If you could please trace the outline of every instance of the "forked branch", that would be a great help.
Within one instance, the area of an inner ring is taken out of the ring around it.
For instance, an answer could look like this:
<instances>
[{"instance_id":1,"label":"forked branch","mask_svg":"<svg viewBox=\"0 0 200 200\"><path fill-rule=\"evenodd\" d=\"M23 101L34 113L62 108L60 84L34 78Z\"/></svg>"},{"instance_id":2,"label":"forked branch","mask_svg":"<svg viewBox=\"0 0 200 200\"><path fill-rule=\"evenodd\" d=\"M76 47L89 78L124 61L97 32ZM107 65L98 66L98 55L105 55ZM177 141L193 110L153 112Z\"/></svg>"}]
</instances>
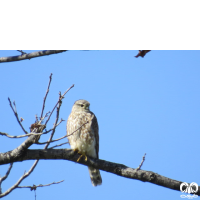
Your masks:
<instances>
[{"instance_id":1,"label":"forked branch","mask_svg":"<svg viewBox=\"0 0 200 200\"><path fill-rule=\"evenodd\" d=\"M44 185L42 184L30 186L19 186L16 188L29 188L32 190L30 191L35 190L39 187L43 187L48 186L55 184L58 184L64 181L65 180L62 180L58 182L54 182L47 184Z\"/></svg>"},{"instance_id":2,"label":"forked branch","mask_svg":"<svg viewBox=\"0 0 200 200\"><path fill-rule=\"evenodd\" d=\"M52 141L53 136L55 132L56 127L63 121L65 121L61 119L58 123L60 109L62 102L62 100L67 92L72 88L75 86L73 84L62 96L60 92L58 101L54 107L44 125L42 125L43 120L47 117L48 113L43 117L43 114L45 106L47 96L49 92L49 89L52 78L52 73L49 78L50 78L46 93L44 98L40 120L36 115L36 122L30 126L31 132L32 133L28 133L24 128L21 123L22 120L19 119L17 111L15 102L13 102L13 106L10 99L8 98L10 105L10 106L14 113L18 122L25 133L25 135L13 136L10 135L6 133L0 132L0 135L4 135L10 138L17 138L28 137L22 144L15 149L11 151L5 153L1 153L0 156L0 160L4 162L7 162L10 158L14 157L14 161L15 159L19 159L24 155L25 155L27 150L31 145L35 143L37 144L39 139L42 134L44 134L48 133L52 131L52 132L49 139L46 143L46 145L43 149L47 149L49 145ZM3 197L7 195L15 189L18 188L30 188L34 190L38 187L48 186L53 184L57 184L61 182L54 182L46 185L30 186L19 186L20 183L33 172L39 161L39 159L36 159L36 160L28 172L23 174L15 184L9 188L6 192L2 193L1 190L1 186L0 189L0 197ZM53 128L47 131L43 132L43 131L46 127L46 126L56 107L57 107L57 111L56 118ZM5 176L1 178L0 179L0 186L3 181L7 178L9 174L13 164L11 164ZM60 144L59 146L63 145L64 144Z\"/></svg>"},{"instance_id":3,"label":"forked branch","mask_svg":"<svg viewBox=\"0 0 200 200\"><path fill-rule=\"evenodd\" d=\"M26 131L21 123L21 120L19 119L17 111L15 102L13 102L13 104L15 108L16 109L13 108L12 103L9 97L8 99L9 103L11 108L12 109L17 120L22 129L25 133L26 134L28 134L28 132Z\"/></svg>"}]
</instances>

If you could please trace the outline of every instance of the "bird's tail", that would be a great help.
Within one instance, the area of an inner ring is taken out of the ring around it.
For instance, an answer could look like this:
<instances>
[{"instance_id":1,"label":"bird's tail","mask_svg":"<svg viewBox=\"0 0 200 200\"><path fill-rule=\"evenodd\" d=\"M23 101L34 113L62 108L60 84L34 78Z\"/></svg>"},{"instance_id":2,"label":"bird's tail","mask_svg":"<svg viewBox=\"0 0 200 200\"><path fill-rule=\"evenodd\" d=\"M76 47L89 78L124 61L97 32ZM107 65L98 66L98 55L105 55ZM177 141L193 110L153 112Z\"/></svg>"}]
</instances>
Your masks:
<instances>
[{"instance_id":1,"label":"bird's tail","mask_svg":"<svg viewBox=\"0 0 200 200\"><path fill-rule=\"evenodd\" d=\"M92 167L88 167L91 180L93 186L101 185L102 184L102 180L99 169L94 168Z\"/></svg>"}]
</instances>

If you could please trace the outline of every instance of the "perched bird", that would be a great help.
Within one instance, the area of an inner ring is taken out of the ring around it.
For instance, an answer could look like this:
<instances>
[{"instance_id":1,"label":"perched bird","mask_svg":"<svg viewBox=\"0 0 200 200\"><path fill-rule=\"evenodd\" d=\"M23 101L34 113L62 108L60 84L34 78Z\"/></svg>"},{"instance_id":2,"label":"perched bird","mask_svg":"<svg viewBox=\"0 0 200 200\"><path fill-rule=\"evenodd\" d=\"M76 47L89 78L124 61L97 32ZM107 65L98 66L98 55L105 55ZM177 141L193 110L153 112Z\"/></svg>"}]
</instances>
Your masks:
<instances>
[{"instance_id":1,"label":"perched bird","mask_svg":"<svg viewBox=\"0 0 200 200\"><path fill-rule=\"evenodd\" d=\"M72 110L68 118L67 125L67 132L69 143L71 147L74 151L79 151L77 152L81 155L77 161L79 161L82 156L85 156L85 160L87 160L87 156L89 156L95 158L99 158L98 151L99 153L99 131L97 119L95 115L89 109L90 104L88 101L84 100L77 100L74 104L72 108ZM92 167L88 167L91 180L93 186L101 185L102 184L102 180L99 169L94 168Z\"/></svg>"}]
</instances>

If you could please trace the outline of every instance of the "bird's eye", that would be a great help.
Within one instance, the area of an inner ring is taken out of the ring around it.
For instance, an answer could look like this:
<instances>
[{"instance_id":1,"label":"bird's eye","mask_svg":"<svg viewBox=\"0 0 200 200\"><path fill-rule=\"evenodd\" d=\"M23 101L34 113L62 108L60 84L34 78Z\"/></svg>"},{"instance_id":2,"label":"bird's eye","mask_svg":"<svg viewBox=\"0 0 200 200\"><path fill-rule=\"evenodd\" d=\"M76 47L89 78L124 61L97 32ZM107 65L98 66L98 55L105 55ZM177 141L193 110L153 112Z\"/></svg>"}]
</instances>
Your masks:
<instances>
[{"instance_id":1,"label":"bird's eye","mask_svg":"<svg viewBox=\"0 0 200 200\"><path fill-rule=\"evenodd\" d=\"M81 104L81 108L82 107L85 105Z\"/></svg>"}]
</instances>

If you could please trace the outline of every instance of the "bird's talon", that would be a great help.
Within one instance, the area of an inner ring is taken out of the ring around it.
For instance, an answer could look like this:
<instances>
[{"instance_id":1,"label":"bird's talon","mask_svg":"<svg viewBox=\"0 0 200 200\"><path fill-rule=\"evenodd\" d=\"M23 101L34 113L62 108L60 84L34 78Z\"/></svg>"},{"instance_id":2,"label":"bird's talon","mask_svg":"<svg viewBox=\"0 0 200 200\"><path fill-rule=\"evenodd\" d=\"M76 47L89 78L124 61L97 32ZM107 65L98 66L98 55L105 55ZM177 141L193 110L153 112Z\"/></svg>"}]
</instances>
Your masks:
<instances>
[{"instance_id":1,"label":"bird's talon","mask_svg":"<svg viewBox=\"0 0 200 200\"><path fill-rule=\"evenodd\" d=\"M87 156L84 154L82 154L80 152L77 152L82 155L80 155L80 156L77 160L78 163L83 156L85 157L85 161L87 161Z\"/></svg>"},{"instance_id":2,"label":"bird's talon","mask_svg":"<svg viewBox=\"0 0 200 200\"><path fill-rule=\"evenodd\" d=\"M78 149L73 149L74 152L78 151Z\"/></svg>"},{"instance_id":3,"label":"bird's talon","mask_svg":"<svg viewBox=\"0 0 200 200\"><path fill-rule=\"evenodd\" d=\"M83 155L80 155L80 156L77 160L78 163L79 161Z\"/></svg>"}]
</instances>

